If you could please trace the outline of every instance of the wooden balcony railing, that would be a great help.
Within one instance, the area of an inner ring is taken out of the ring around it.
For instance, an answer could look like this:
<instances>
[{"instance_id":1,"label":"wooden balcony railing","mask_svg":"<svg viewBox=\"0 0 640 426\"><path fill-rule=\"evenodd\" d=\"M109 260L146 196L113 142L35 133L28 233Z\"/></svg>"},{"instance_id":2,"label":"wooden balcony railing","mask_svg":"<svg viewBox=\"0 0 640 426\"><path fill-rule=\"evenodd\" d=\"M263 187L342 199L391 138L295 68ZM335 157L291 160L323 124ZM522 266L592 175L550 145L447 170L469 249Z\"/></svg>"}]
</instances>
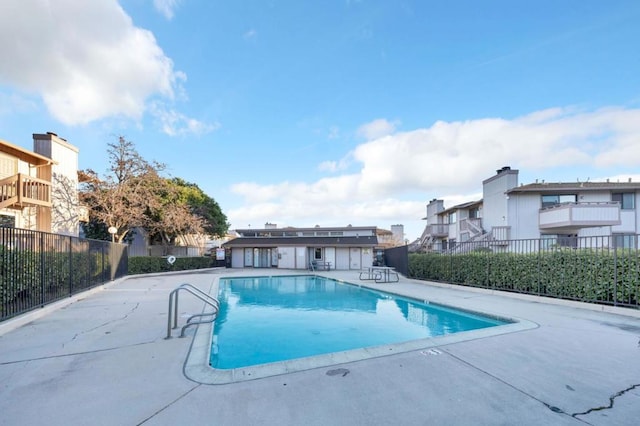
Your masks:
<instances>
[{"instance_id":1,"label":"wooden balcony railing","mask_svg":"<svg viewBox=\"0 0 640 426\"><path fill-rule=\"evenodd\" d=\"M51 207L51 183L45 180L19 173L17 174L0 180L0 209L9 208L19 209L30 206L38 206Z\"/></svg>"}]
</instances>

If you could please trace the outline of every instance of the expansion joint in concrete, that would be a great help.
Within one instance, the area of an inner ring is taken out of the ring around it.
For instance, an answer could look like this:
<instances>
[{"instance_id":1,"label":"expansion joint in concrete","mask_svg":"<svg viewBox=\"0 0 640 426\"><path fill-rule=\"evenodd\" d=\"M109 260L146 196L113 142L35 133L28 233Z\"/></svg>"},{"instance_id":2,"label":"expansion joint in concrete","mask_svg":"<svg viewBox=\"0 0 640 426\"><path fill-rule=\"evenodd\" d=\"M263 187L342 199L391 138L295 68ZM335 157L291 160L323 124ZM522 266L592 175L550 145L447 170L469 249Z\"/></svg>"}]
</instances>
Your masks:
<instances>
[{"instance_id":1,"label":"expansion joint in concrete","mask_svg":"<svg viewBox=\"0 0 640 426\"><path fill-rule=\"evenodd\" d=\"M188 395L193 391L199 387L203 385L200 384L196 384L195 386L180 395L175 399L164 406L162 407L151 415L135 425L138 426L142 425L156 416L182 399Z\"/></svg>"}]
</instances>

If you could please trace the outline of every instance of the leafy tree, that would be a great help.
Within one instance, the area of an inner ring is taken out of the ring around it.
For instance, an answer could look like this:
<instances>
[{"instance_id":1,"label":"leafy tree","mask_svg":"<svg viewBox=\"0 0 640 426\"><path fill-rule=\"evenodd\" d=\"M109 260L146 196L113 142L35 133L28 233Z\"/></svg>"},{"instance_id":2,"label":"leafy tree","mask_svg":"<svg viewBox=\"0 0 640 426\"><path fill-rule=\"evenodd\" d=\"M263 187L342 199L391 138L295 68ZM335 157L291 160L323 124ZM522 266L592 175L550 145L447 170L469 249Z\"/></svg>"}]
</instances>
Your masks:
<instances>
[{"instance_id":1,"label":"leafy tree","mask_svg":"<svg viewBox=\"0 0 640 426\"><path fill-rule=\"evenodd\" d=\"M203 234L204 231L202 218L192 213L186 203L180 199L180 194L177 188L167 179L161 179L154 182L156 198L152 203L148 203L145 214L146 218L144 226L152 242L159 242L165 245L174 245L178 236L188 234Z\"/></svg>"},{"instance_id":2,"label":"leafy tree","mask_svg":"<svg viewBox=\"0 0 640 426\"><path fill-rule=\"evenodd\" d=\"M144 215L148 202L154 202L150 182L159 178L158 172L164 169L164 165L157 163L150 163L143 159L136 150L134 144L120 136L117 143L108 143L109 173L103 180L95 171L88 169L79 173L81 183L80 196L82 200L90 209L90 226L84 226L86 236L93 237L103 236L103 230L113 227L117 230L114 235L116 242L122 242L129 236L133 229L143 225L145 217Z\"/></svg>"},{"instance_id":3,"label":"leafy tree","mask_svg":"<svg viewBox=\"0 0 640 426\"><path fill-rule=\"evenodd\" d=\"M174 180L162 177L161 173L165 168L164 164L147 162L136 150L133 143L120 136L117 142L108 144L109 169L106 177L102 178L95 172L89 169L79 172L81 187L80 195L83 202L90 207L90 222L84 225L85 234L90 238L111 239L107 231L110 226L118 230L114 236L118 242L128 241L136 228L144 228L153 241L165 244L174 244L178 235L211 233L216 234L226 232L228 225L216 202L205 194L194 184L187 183L180 179Z\"/></svg>"},{"instance_id":4,"label":"leafy tree","mask_svg":"<svg viewBox=\"0 0 640 426\"><path fill-rule=\"evenodd\" d=\"M192 213L197 215L203 219L203 226L206 233L213 236L224 236L228 230L229 226L226 215L222 211L218 203L202 191L197 184L187 182L180 178L172 178L171 181L178 189L180 193L180 200L186 203L189 207Z\"/></svg>"}]
</instances>

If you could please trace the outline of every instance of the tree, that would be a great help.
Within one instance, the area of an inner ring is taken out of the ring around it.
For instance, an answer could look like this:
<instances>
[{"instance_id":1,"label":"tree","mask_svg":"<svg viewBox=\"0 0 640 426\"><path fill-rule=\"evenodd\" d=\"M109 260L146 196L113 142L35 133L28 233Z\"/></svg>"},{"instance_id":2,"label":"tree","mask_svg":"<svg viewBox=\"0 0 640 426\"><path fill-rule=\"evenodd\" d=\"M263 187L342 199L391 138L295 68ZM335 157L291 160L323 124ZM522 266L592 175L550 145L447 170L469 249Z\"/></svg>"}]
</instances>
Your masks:
<instances>
[{"instance_id":1,"label":"tree","mask_svg":"<svg viewBox=\"0 0 640 426\"><path fill-rule=\"evenodd\" d=\"M226 215L222 211L218 203L202 191L197 184L187 182L180 178L172 178L171 181L178 189L180 193L180 200L185 202L189 207L192 213L197 215L203 219L203 226L206 233L213 236L224 236L228 230L229 226Z\"/></svg>"},{"instance_id":2,"label":"tree","mask_svg":"<svg viewBox=\"0 0 640 426\"><path fill-rule=\"evenodd\" d=\"M155 182L155 193L157 197L153 203L149 203L145 215L146 219L143 225L148 235L151 242L156 243L160 242L164 245L174 245L178 236L186 234L203 234L204 230L202 218L192 213L186 203L180 199L180 194L177 187L171 183L169 179L162 179Z\"/></svg>"},{"instance_id":3,"label":"tree","mask_svg":"<svg viewBox=\"0 0 640 426\"><path fill-rule=\"evenodd\" d=\"M228 228L228 223L217 202L207 195L195 184L187 182L179 178L165 179L156 193L160 196L157 204L154 208L150 208L147 212L149 219L145 227L152 242L160 242L166 245L174 245L178 236L200 236L204 239L205 235L224 235Z\"/></svg>"},{"instance_id":4,"label":"tree","mask_svg":"<svg viewBox=\"0 0 640 426\"><path fill-rule=\"evenodd\" d=\"M79 172L81 182L80 195L83 202L90 207L90 219L92 219L92 226L85 227L85 232L95 230L101 234L104 229L112 227L116 229L114 236L117 242L123 242L133 229L143 224L146 206L153 198L148 181L158 176L158 172L165 167L159 163L149 163L140 156L136 150L134 144L120 136L117 143L108 143L109 170L111 173L102 180L97 173L90 169ZM88 234L89 238L97 236Z\"/></svg>"},{"instance_id":5,"label":"tree","mask_svg":"<svg viewBox=\"0 0 640 426\"><path fill-rule=\"evenodd\" d=\"M79 172L81 187L80 195L84 203L90 207L90 222L84 225L85 234L91 238L107 239L111 236L106 232L110 226L116 228L115 238L119 243L129 239L136 228L144 228L152 241L167 245L175 243L177 237L181 235L210 233L216 235L224 234L228 228L226 218L215 201L202 192L195 184L190 184L179 178L169 179L160 175L166 166L156 162L150 163L140 156L132 142L119 137L118 142L108 144L109 167L107 176L103 179L91 169Z\"/></svg>"}]
</instances>

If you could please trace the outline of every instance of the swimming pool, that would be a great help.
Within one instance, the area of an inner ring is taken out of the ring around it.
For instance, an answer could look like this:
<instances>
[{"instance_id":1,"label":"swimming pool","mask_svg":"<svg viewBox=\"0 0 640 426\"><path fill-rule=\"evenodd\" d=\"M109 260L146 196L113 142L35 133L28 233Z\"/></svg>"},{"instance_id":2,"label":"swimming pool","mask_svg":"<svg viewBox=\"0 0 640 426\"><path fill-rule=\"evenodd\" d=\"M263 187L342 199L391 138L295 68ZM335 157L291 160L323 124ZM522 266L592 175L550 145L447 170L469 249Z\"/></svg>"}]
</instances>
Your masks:
<instances>
[{"instance_id":1,"label":"swimming pool","mask_svg":"<svg viewBox=\"0 0 640 426\"><path fill-rule=\"evenodd\" d=\"M459 310L364 288L360 286L312 275L265 276L221 278L216 280L221 310L214 325L198 327L184 370L188 378L201 383L220 384L271 376L422 349L472 338L486 337L532 327L513 320Z\"/></svg>"},{"instance_id":2,"label":"swimming pool","mask_svg":"<svg viewBox=\"0 0 640 426\"><path fill-rule=\"evenodd\" d=\"M281 361L361 348L396 343L505 324L505 321L439 306L425 304L344 283L320 276L306 275L300 276L236 278L220 279L219 289L220 311L215 323L210 363L213 368L228 369Z\"/></svg>"}]
</instances>

